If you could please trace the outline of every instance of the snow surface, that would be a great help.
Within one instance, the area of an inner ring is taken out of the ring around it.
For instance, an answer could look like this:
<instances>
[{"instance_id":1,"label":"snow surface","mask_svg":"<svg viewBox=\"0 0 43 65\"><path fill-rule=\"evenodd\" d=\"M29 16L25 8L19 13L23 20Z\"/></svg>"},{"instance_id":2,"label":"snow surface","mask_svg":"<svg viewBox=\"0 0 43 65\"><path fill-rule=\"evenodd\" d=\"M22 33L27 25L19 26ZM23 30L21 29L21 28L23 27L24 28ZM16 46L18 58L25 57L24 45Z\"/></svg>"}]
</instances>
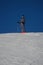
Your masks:
<instances>
[{"instance_id":1,"label":"snow surface","mask_svg":"<svg viewBox=\"0 0 43 65\"><path fill-rule=\"evenodd\" d=\"M0 65L43 65L43 33L9 33L7 34L0 34Z\"/></svg>"}]
</instances>

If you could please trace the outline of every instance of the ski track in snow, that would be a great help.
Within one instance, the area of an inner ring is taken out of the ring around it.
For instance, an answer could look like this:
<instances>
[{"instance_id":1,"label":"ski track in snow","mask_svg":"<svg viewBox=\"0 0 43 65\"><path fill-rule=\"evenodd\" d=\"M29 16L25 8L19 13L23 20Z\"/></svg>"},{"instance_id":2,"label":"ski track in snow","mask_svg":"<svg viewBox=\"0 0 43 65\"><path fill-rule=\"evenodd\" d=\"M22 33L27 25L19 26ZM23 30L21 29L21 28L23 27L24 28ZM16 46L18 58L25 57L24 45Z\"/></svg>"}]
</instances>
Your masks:
<instances>
[{"instance_id":1,"label":"ski track in snow","mask_svg":"<svg viewBox=\"0 0 43 65\"><path fill-rule=\"evenodd\" d=\"M43 65L43 33L9 33L7 34L0 34L0 65Z\"/></svg>"}]
</instances>

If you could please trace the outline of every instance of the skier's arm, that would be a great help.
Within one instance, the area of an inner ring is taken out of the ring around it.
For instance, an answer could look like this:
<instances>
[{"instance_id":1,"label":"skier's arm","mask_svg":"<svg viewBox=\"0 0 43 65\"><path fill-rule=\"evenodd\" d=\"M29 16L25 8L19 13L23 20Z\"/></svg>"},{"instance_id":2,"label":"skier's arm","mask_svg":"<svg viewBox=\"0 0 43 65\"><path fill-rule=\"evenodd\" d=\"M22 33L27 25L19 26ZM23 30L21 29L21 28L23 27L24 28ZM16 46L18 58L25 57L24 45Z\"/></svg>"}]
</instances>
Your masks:
<instances>
[{"instance_id":1,"label":"skier's arm","mask_svg":"<svg viewBox=\"0 0 43 65\"><path fill-rule=\"evenodd\" d=\"M20 24L22 22L16 22Z\"/></svg>"}]
</instances>

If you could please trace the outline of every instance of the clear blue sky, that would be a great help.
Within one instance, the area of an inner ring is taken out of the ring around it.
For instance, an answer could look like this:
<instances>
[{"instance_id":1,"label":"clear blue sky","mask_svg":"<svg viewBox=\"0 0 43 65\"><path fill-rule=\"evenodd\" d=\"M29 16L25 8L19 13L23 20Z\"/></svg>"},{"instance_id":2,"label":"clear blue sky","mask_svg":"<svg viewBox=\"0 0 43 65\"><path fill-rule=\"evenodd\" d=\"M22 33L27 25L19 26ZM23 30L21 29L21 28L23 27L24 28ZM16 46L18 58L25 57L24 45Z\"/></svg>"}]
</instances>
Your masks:
<instances>
[{"instance_id":1,"label":"clear blue sky","mask_svg":"<svg viewBox=\"0 0 43 65\"><path fill-rule=\"evenodd\" d=\"M16 32L20 32L20 26L15 22L19 21L20 18L22 14L24 14L26 19L26 22L25 27L27 32L43 32L43 0L0 0L0 33L5 33Z\"/></svg>"}]
</instances>

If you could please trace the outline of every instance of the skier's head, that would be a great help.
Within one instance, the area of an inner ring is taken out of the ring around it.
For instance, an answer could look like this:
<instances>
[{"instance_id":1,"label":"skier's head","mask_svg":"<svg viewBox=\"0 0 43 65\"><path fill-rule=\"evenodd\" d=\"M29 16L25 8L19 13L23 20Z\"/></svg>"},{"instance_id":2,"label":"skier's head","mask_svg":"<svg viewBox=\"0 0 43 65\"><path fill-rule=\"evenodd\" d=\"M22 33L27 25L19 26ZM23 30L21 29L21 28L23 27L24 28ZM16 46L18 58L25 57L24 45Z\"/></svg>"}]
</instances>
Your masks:
<instances>
[{"instance_id":1,"label":"skier's head","mask_svg":"<svg viewBox=\"0 0 43 65\"><path fill-rule=\"evenodd\" d=\"M22 18L23 20L24 16L23 14L21 18Z\"/></svg>"}]
</instances>

